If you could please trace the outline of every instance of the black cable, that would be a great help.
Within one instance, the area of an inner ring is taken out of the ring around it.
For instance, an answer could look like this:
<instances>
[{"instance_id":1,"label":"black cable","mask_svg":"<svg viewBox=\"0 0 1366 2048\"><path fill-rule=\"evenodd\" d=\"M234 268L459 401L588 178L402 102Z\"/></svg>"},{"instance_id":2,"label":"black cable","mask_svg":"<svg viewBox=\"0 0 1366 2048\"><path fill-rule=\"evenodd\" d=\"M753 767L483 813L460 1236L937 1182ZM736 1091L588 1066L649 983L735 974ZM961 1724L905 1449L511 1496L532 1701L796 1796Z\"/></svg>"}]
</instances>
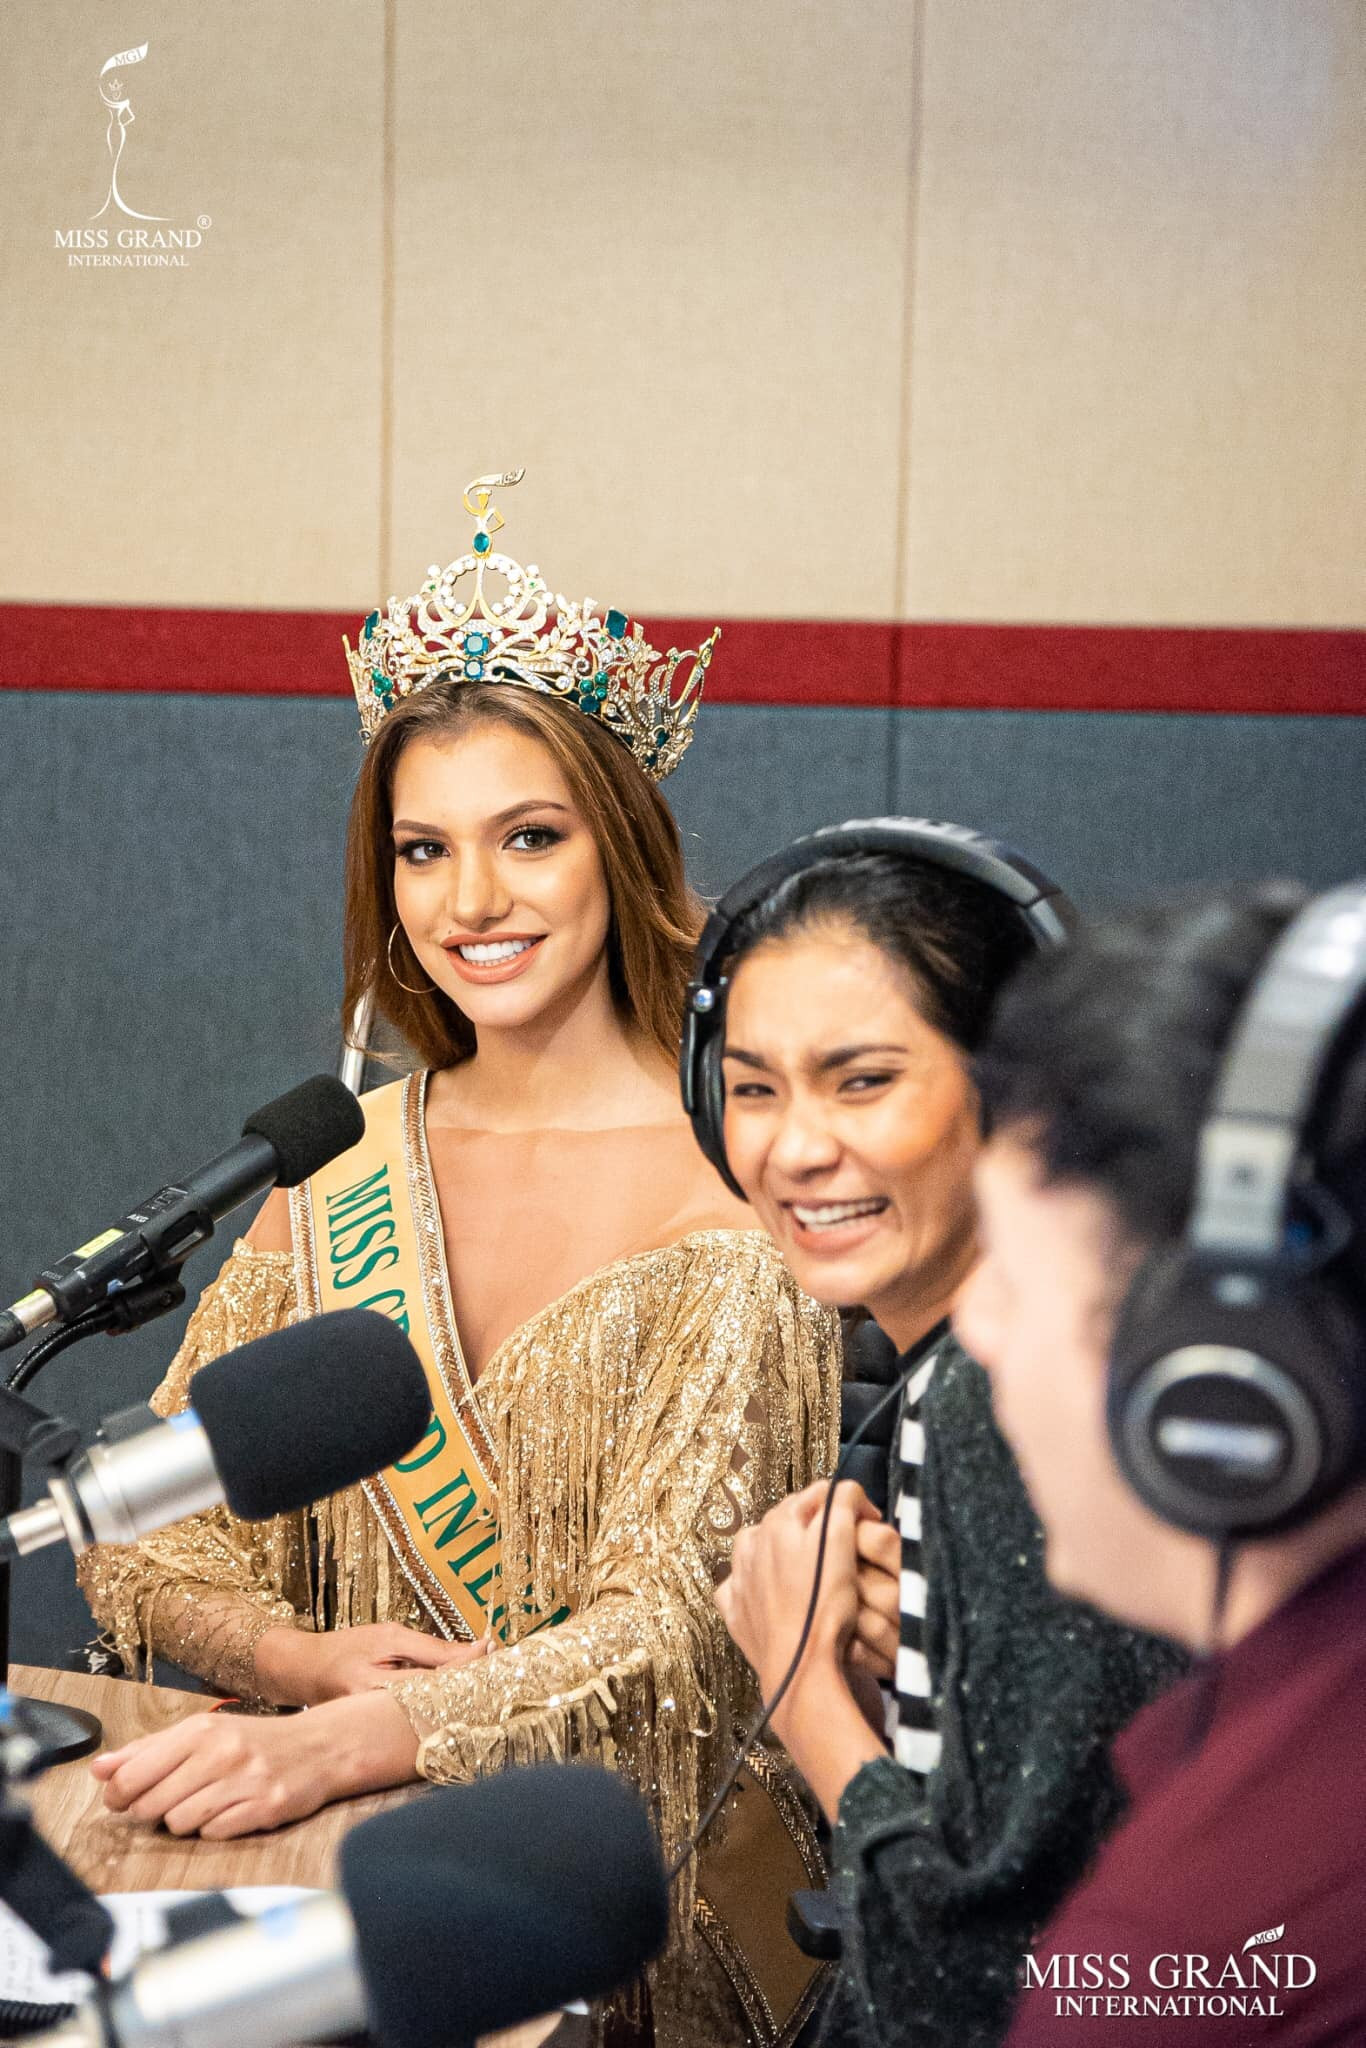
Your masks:
<instances>
[{"instance_id":1,"label":"black cable","mask_svg":"<svg viewBox=\"0 0 1366 2048\"><path fill-rule=\"evenodd\" d=\"M1211 1731L1218 1702L1221 1667L1219 1656L1220 1642L1236 1550L1234 1538L1226 1533L1215 1541L1215 1576L1207 1641L1197 1660L1194 1674L1195 1686L1186 1741L1186 1758L1191 1758L1202 1748Z\"/></svg>"},{"instance_id":2,"label":"black cable","mask_svg":"<svg viewBox=\"0 0 1366 2048\"><path fill-rule=\"evenodd\" d=\"M832 1476L822 1514L812 1588L798 1643L786 1672L770 1700L765 1702L743 1739L729 1772L707 1807L695 1831L669 1868L668 1883L674 1884L732 1791L746 1760L788 1692L798 1670L810 1636L818 1603L829 1524L837 1488L845 1472L851 1452L866 1439L873 1424L901 1394L920 1361L918 1357L914 1364L899 1375L845 1443Z\"/></svg>"},{"instance_id":3,"label":"black cable","mask_svg":"<svg viewBox=\"0 0 1366 2048\"><path fill-rule=\"evenodd\" d=\"M119 1320L117 1311L112 1306L102 1304L70 1322L40 1337L15 1363L4 1379L4 1387L19 1394L52 1358L68 1346L89 1336L114 1330Z\"/></svg>"},{"instance_id":4,"label":"black cable","mask_svg":"<svg viewBox=\"0 0 1366 2048\"><path fill-rule=\"evenodd\" d=\"M115 1327L118 1317L114 1306L101 1303L70 1322L40 1335L3 1374L3 1394L19 1396L51 1358L79 1340ZM9 1519L22 1505L23 1461L18 1450L0 1449L0 1518ZM0 1563L0 1684L8 1684L11 1619L11 1561ZM58 1418L50 1418L53 1430L63 1427ZM28 1445L31 1456L36 1447L30 1435Z\"/></svg>"}]
</instances>

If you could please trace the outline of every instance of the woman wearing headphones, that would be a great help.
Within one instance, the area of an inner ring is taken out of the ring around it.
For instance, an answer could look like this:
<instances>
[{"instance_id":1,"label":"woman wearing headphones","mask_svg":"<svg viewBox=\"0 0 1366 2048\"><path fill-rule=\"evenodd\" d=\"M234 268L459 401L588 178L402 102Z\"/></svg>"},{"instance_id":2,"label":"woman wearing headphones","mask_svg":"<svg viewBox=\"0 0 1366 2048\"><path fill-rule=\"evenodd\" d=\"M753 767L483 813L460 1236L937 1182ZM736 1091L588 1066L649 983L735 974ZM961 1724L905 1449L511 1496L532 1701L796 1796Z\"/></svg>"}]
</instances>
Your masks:
<instances>
[{"instance_id":1,"label":"woman wearing headphones","mask_svg":"<svg viewBox=\"0 0 1366 2048\"><path fill-rule=\"evenodd\" d=\"M1025 863L960 828L886 819L813 836L763 865L728 894L702 938L685 1045L685 1090L702 1145L767 1226L800 1286L822 1303L866 1308L898 1347L905 1380L893 1483L899 1529L881 1523L858 1488L841 1487L829 1522L822 1591L798 1673L774 1725L836 1828L833 1863L844 1959L823 2041L982 2044L1002 2038L1029 1937L1077 1877L1120 1807L1104 1743L1175 1670L1171 1650L1063 1602L1044 1581L1041 1538L1010 1453L993 1425L986 1377L949 1333L948 1318L979 1257L971 1176L981 1143L971 1060L1002 982L1029 953L1061 944L1066 900ZM733 1574L717 1596L724 1618L770 1698L795 1654L816 1568L825 1484L785 1501L736 1541ZM890 1751L872 1673L896 1679L896 1724Z\"/></svg>"},{"instance_id":2,"label":"woman wearing headphones","mask_svg":"<svg viewBox=\"0 0 1366 2048\"><path fill-rule=\"evenodd\" d=\"M977 1173L985 1252L957 1313L990 1373L996 1406L1042 1519L1054 1585L1210 1654L1203 1670L1145 1711L1115 1746L1129 1808L1090 1873L1040 1939L1023 1977L1010 2048L1046 2048L1063 2041L1339 2044L1366 2041L1361 1929L1366 1883L1366 923L1366 882L1309 903L1283 888L1219 895L1098 925L1070 955L1029 968L1003 1005L980 1070L993 1135Z\"/></svg>"}]
</instances>

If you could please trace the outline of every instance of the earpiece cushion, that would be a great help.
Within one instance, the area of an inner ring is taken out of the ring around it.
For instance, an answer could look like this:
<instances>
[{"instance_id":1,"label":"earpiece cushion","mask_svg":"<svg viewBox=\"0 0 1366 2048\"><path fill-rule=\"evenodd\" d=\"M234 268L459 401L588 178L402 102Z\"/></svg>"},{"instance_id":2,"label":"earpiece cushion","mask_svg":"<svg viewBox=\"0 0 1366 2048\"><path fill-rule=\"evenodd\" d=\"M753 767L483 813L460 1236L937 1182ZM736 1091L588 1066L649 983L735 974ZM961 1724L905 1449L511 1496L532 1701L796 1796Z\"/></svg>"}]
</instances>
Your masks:
<instances>
[{"instance_id":1,"label":"earpiece cushion","mask_svg":"<svg viewBox=\"0 0 1366 2048\"><path fill-rule=\"evenodd\" d=\"M1032 944L1045 952L1063 943L1076 914L1066 896L1047 876L1005 844L955 824L925 819L889 817L850 821L803 836L753 868L724 894L707 918L694 959L691 996L700 987L716 990L716 1006L706 1013L690 1010L685 1020L680 1061L683 1096L701 1149L736 1196L746 1199L728 1164L724 1140L724 1083L721 1066L724 1037L724 982L719 977L736 928L747 914L785 880L825 861L866 853L887 853L962 874L995 890L1015 908Z\"/></svg>"},{"instance_id":2,"label":"earpiece cushion","mask_svg":"<svg viewBox=\"0 0 1366 2048\"><path fill-rule=\"evenodd\" d=\"M725 1034L725 1006L722 992L713 1013L706 1019L706 1029L698 1050L696 1073L697 1083L697 1104L692 1124L704 1154L716 1168L730 1190L742 1200L748 1200L730 1168L726 1151L724 1130L725 1085L722 1060Z\"/></svg>"},{"instance_id":3,"label":"earpiece cushion","mask_svg":"<svg viewBox=\"0 0 1366 2048\"><path fill-rule=\"evenodd\" d=\"M1183 1247L1153 1255L1140 1269L1116 1320L1107 1385L1107 1420L1113 1452L1129 1484L1155 1513L1174 1523L1211 1536L1277 1532L1301 1523L1355 1474L1366 1471L1366 1372L1351 1363L1360 1343L1357 1321L1339 1290L1323 1275L1268 1282L1262 1299L1244 1303L1222 1301L1215 1291L1216 1274L1193 1263ZM1200 1395L1188 1404L1167 1399L1162 1413L1207 1414L1213 1389L1216 1403L1261 1420L1269 1409L1280 1417L1288 1437L1303 1446L1303 1465L1289 1495L1278 1473L1260 1490L1247 1484L1233 1498L1227 1487L1203 1486L1193 1466L1177 1467L1158 1444L1149 1425L1148 1400L1168 1359L1205 1345L1249 1356L1261 1365L1257 1393L1248 1396L1241 1381L1216 1370L1199 1375Z\"/></svg>"}]
</instances>

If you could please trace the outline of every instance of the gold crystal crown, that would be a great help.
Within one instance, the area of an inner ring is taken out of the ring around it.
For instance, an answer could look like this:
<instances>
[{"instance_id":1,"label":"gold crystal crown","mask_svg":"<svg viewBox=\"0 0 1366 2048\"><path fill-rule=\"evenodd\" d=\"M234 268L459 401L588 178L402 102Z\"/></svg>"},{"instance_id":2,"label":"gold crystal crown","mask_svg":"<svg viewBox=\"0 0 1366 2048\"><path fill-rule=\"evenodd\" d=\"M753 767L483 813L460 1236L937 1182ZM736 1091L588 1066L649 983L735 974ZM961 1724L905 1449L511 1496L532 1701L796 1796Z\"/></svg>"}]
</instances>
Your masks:
<instances>
[{"instance_id":1,"label":"gold crystal crown","mask_svg":"<svg viewBox=\"0 0 1366 2048\"><path fill-rule=\"evenodd\" d=\"M356 651L344 643L366 743L398 701L439 682L504 682L527 687L571 704L622 740L648 775L659 782L676 767L691 741L702 688L720 628L696 649L658 653L622 612L553 595L534 563L525 568L494 548L492 537L505 523L492 494L516 485L526 472L520 470L474 480L464 492L464 507L476 523L470 552L441 569L433 564L418 596L404 602L391 596L384 614L373 610L364 622ZM485 588L490 572L503 584L501 596Z\"/></svg>"}]
</instances>

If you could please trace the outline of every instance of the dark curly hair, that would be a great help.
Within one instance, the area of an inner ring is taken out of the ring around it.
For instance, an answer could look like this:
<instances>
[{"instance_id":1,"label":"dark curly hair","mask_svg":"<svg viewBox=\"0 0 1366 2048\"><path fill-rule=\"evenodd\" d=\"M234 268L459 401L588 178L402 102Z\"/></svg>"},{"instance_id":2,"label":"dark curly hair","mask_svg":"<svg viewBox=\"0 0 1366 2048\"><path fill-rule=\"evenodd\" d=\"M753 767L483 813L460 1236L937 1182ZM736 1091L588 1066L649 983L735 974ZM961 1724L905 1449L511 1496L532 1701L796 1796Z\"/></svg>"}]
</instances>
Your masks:
<instances>
[{"instance_id":1,"label":"dark curly hair","mask_svg":"<svg viewBox=\"0 0 1366 2048\"><path fill-rule=\"evenodd\" d=\"M1234 1021L1270 949L1308 897L1296 884L1276 883L1253 889L1217 891L1096 921L1066 950L1028 962L1006 992L975 1069L988 1130L1019 1130L1048 1183L1086 1184L1109 1200L1131 1238L1147 1246L1175 1241L1186 1227L1195 1185L1199 1134ZM1366 1294L1366 1004L1344 1033L1321 1089L1319 1113L1305 1140L1321 1180L1347 1211L1355 1232L1346 1261Z\"/></svg>"}]
</instances>

